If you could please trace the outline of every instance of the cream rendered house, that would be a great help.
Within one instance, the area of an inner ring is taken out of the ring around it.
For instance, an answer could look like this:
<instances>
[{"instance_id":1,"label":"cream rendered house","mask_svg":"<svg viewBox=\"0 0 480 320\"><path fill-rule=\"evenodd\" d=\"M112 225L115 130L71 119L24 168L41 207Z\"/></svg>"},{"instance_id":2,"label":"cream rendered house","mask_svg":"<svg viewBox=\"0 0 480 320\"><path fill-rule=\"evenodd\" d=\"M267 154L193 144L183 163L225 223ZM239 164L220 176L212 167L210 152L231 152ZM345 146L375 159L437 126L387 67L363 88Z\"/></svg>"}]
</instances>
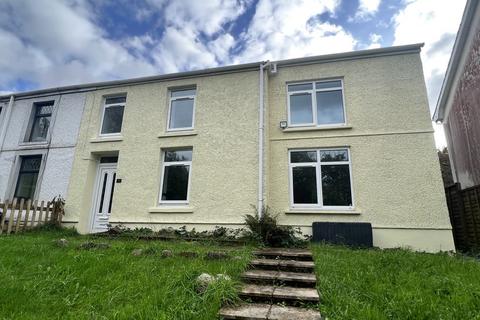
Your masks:
<instances>
[{"instance_id":1,"label":"cream rendered house","mask_svg":"<svg viewBox=\"0 0 480 320\"><path fill-rule=\"evenodd\" d=\"M266 205L279 214L280 223L301 227L304 232L311 233L313 222L368 222L372 224L374 245L381 247L409 247L426 251L455 250L434 143L420 56L420 44L288 60L254 63L144 78L85 85L86 99L68 192L66 224L74 226L83 233L105 231L108 224L150 228L181 227L211 229L217 226L242 227L244 215L252 213L252 205L259 207Z\"/></svg>"}]
</instances>

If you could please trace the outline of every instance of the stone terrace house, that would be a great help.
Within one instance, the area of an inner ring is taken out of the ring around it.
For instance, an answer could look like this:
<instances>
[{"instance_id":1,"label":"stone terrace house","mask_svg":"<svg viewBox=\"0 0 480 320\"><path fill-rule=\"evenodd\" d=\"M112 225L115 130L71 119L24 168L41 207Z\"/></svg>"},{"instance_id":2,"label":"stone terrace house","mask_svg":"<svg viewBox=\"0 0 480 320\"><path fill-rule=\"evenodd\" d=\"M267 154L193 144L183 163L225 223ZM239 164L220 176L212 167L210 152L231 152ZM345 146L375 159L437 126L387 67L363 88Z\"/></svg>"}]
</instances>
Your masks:
<instances>
[{"instance_id":1,"label":"stone terrace house","mask_svg":"<svg viewBox=\"0 0 480 320\"><path fill-rule=\"evenodd\" d=\"M454 248L430 119L420 56L421 44L286 60L254 63L151 77L78 86L86 96L68 191L65 223L84 233L104 231L108 224L156 228L184 226L206 229L222 226L234 228L242 226L245 214L252 213L252 205L269 207L279 215L279 223L297 226L309 234L313 222L368 222L372 224L374 245L382 247L410 246L415 249L431 251L450 250Z\"/></svg>"}]
</instances>

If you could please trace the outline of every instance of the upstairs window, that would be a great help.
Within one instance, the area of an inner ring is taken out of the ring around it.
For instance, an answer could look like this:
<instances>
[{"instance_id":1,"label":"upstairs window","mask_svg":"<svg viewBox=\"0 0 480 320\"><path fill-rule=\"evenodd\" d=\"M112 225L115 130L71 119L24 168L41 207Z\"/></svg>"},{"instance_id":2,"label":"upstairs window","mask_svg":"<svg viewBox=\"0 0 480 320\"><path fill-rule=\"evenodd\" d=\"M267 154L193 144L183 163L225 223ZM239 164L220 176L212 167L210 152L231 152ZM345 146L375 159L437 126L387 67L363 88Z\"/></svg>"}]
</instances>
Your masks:
<instances>
[{"instance_id":1,"label":"upstairs window","mask_svg":"<svg viewBox=\"0 0 480 320\"><path fill-rule=\"evenodd\" d=\"M168 120L168 131L183 130L188 130L193 129L194 125L194 107L195 103L196 89L183 89L181 90L174 90L170 91L169 111Z\"/></svg>"},{"instance_id":2,"label":"upstairs window","mask_svg":"<svg viewBox=\"0 0 480 320\"><path fill-rule=\"evenodd\" d=\"M105 98L105 104L103 110L102 119L102 123L100 135L103 136L115 135L119 135L121 132L124 110L126 102L126 96L119 96L117 97L109 97Z\"/></svg>"},{"instance_id":3,"label":"upstairs window","mask_svg":"<svg viewBox=\"0 0 480 320\"><path fill-rule=\"evenodd\" d=\"M192 160L192 149L178 149L176 150L167 150L164 152L163 171L162 175L161 192L160 203L188 203L188 195L190 180Z\"/></svg>"},{"instance_id":4,"label":"upstairs window","mask_svg":"<svg viewBox=\"0 0 480 320\"><path fill-rule=\"evenodd\" d=\"M35 155L31 156L21 156L21 162L14 194L14 198L33 199L35 193L42 157L41 155Z\"/></svg>"},{"instance_id":5,"label":"upstairs window","mask_svg":"<svg viewBox=\"0 0 480 320\"><path fill-rule=\"evenodd\" d=\"M353 202L351 180L351 168L349 150L345 148L343 149L296 150L290 151L290 179L291 201L293 207L313 207L339 209L351 209L353 206Z\"/></svg>"},{"instance_id":6,"label":"upstairs window","mask_svg":"<svg viewBox=\"0 0 480 320\"><path fill-rule=\"evenodd\" d=\"M29 142L35 142L46 141L54 106L54 101L49 102L35 103L34 108L31 129L28 139Z\"/></svg>"},{"instance_id":7,"label":"upstairs window","mask_svg":"<svg viewBox=\"0 0 480 320\"><path fill-rule=\"evenodd\" d=\"M345 116L343 96L343 84L342 80L329 80L327 81L321 81L291 84L288 85L288 114L290 126L317 126L340 125L345 124Z\"/></svg>"}]
</instances>

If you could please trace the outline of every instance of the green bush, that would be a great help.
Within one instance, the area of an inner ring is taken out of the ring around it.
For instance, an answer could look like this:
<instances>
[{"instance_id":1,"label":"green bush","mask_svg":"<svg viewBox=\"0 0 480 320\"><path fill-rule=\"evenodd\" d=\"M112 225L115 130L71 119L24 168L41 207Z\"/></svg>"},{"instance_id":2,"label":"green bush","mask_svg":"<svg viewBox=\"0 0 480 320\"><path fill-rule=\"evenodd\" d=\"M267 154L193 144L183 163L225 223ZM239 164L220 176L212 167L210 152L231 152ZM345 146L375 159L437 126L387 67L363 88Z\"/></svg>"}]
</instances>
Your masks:
<instances>
[{"instance_id":1,"label":"green bush","mask_svg":"<svg viewBox=\"0 0 480 320\"><path fill-rule=\"evenodd\" d=\"M248 230L247 232L252 239L262 243L263 245L273 247L295 247L304 246L308 243L309 237L307 236L303 236L299 229L291 226L278 225L278 214L271 214L269 207L262 208L262 214L260 218L257 214L245 215L245 220Z\"/></svg>"}]
</instances>

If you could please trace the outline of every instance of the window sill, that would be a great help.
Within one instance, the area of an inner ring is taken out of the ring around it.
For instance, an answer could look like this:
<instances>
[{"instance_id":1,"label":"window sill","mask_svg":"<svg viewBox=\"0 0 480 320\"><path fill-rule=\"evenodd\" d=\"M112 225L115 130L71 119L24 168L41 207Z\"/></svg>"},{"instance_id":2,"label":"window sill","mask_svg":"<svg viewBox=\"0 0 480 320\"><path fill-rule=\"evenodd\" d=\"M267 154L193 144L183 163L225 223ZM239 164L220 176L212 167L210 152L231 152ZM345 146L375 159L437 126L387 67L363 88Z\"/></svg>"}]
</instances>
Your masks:
<instances>
[{"instance_id":1,"label":"window sill","mask_svg":"<svg viewBox=\"0 0 480 320\"><path fill-rule=\"evenodd\" d=\"M23 142L19 143L20 148L21 147L38 146L46 146L50 143L49 142L45 140L45 141L26 142Z\"/></svg>"},{"instance_id":2,"label":"window sill","mask_svg":"<svg viewBox=\"0 0 480 320\"><path fill-rule=\"evenodd\" d=\"M329 209L329 210L302 208L291 208L287 210L286 209L285 214L302 214L327 215L359 215L363 212L361 212L357 210L346 210L342 209L338 210L333 210Z\"/></svg>"},{"instance_id":3,"label":"window sill","mask_svg":"<svg viewBox=\"0 0 480 320\"><path fill-rule=\"evenodd\" d=\"M185 213L190 214L188 213L193 213L194 209L193 207L189 206L159 206L155 207L150 207L148 210L149 213L165 213L169 214L173 213L174 214L181 213Z\"/></svg>"},{"instance_id":4,"label":"window sill","mask_svg":"<svg viewBox=\"0 0 480 320\"><path fill-rule=\"evenodd\" d=\"M186 136L194 136L198 134L196 131L188 130L190 131L173 131L159 134L158 137L159 138L177 137Z\"/></svg>"},{"instance_id":5,"label":"window sill","mask_svg":"<svg viewBox=\"0 0 480 320\"><path fill-rule=\"evenodd\" d=\"M285 129L281 130L284 132L297 132L314 131L318 131L337 130L352 129L352 126L342 125L338 125L334 126L327 126L311 127L313 126L307 127L289 127Z\"/></svg>"},{"instance_id":6,"label":"window sill","mask_svg":"<svg viewBox=\"0 0 480 320\"><path fill-rule=\"evenodd\" d=\"M123 141L123 136L112 136L110 137L103 137L91 138L90 141L92 143L111 142Z\"/></svg>"}]
</instances>

